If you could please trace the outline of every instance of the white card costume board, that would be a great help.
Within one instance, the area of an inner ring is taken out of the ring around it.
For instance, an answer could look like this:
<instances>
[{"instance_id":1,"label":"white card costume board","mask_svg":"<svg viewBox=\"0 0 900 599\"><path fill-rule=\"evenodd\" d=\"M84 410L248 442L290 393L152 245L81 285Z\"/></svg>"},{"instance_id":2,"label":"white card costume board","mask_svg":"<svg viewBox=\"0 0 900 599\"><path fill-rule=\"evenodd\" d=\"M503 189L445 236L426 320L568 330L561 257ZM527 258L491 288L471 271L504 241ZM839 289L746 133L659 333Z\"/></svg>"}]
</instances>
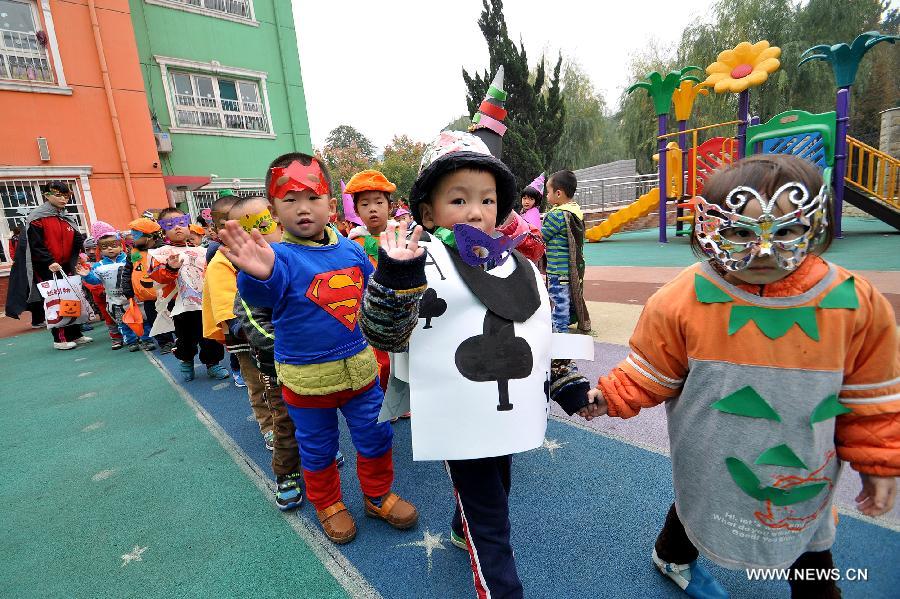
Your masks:
<instances>
[{"instance_id":1,"label":"white card costume board","mask_svg":"<svg viewBox=\"0 0 900 599\"><path fill-rule=\"evenodd\" d=\"M174 322L168 307L173 295L177 293L176 289L172 290L169 296L163 297L162 290L158 284L153 287L155 287L157 294L157 298L155 301L157 315L151 328L150 335L155 336L174 331Z\"/></svg>"},{"instance_id":2,"label":"white card costume board","mask_svg":"<svg viewBox=\"0 0 900 599\"><path fill-rule=\"evenodd\" d=\"M525 323L512 322L512 331L494 329L490 335L485 335L488 311L461 279L443 243L434 240L421 243L429 252L425 268L429 286L446 305L446 309L431 320L421 317L411 336L409 353L392 355L392 370L397 378L409 380L413 460L473 459L522 452L541 446L545 437L549 401L545 389L551 361L552 326L549 298L537 269L528 261L510 259L488 273L501 278L507 277L518 267L533 270L541 305ZM514 351L522 356L520 367L492 380L473 380L460 371L460 349L476 353L479 373L468 369L470 377L487 379L496 375L492 370L499 352Z\"/></svg>"},{"instance_id":3,"label":"white card costume board","mask_svg":"<svg viewBox=\"0 0 900 599\"><path fill-rule=\"evenodd\" d=\"M114 262L107 264L101 263L92 269L95 275L100 279L106 294L106 302L108 306L128 306L129 300L125 297L122 285L122 277L126 264L123 262Z\"/></svg>"},{"instance_id":4,"label":"white card costume board","mask_svg":"<svg viewBox=\"0 0 900 599\"><path fill-rule=\"evenodd\" d=\"M163 247L149 250L150 257L161 263L165 263L172 254L179 254L183 262L178 272L176 283L177 299L171 312L171 316L175 316L184 312L202 310L202 296L203 282L206 265L206 249L201 247L185 247L163 246Z\"/></svg>"}]
</instances>

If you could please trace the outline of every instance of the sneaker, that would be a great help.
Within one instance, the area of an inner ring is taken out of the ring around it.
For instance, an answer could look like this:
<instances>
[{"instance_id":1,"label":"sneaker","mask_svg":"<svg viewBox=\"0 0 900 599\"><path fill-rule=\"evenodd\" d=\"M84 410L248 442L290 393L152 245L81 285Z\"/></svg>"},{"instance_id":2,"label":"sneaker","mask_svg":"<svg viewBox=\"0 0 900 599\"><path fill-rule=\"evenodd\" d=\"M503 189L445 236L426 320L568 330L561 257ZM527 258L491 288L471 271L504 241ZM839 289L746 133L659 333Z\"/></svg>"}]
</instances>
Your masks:
<instances>
[{"instance_id":1,"label":"sneaker","mask_svg":"<svg viewBox=\"0 0 900 599\"><path fill-rule=\"evenodd\" d=\"M85 323L81 325L82 330L85 331L90 331L94 329L93 325L92 325L88 323Z\"/></svg>"},{"instance_id":2,"label":"sneaker","mask_svg":"<svg viewBox=\"0 0 900 599\"><path fill-rule=\"evenodd\" d=\"M140 346L142 350L147 351L153 351L157 348L154 342L147 340L145 340L140 342Z\"/></svg>"},{"instance_id":3,"label":"sneaker","mask_svg":"<svg viewBox=\"0 0 900 599\"><path fill-rule=\"evenodd\" d=\"M141 346L139 342L134 342L136 343L128 344L127 348L129 352L137 352L141 350Z\"/></svg>"},{"instance_id":4,"label":"sneaker","mask_svg":"<svg viewBox=\"0 0 900 599\"><path fill-rule=\"evenodd\" d=\"M652 553L653 564L662 575L671 580L683 590L687 596L699 599L728 599L729 595L709 571L696 560L688 564L665 563L658 557L655 547Z\"/></svg>"},{"instance_id":5,"label":"sneaker","mask_svg":"<svg viewBox=\"0 0 900 599\"><path fill-rule=\"evenodd\" d=\"M207 366L207 373L208 377L217 380L222 380L227 378L231 375L228 369L218 364L214 364L216 365Z\"/></svg>"},{"instance_id":6,"label":"sneaker","mask_svg":"<svg viewBox=\"0 0 900 599\"><path fill-rule=\"evenodd\" d=\"M69 350L74 349L78 345L74 342L54 342L53 347L58 350Z\"/></svg>"},{"instance_id":7,"label":"sneaker","mask_svg":"<svg viewBox=\"0 0 900 599\"><path fill-rule=\"evenodd\" d=\"M180 370L183 381L188 382L194 380L195 376L194 364L191 362L182 361L180 364Z\"/></svg>"},{"instance_id":8,"label":"sneaker","mask_svg":"<svg viewBox=\"0 0 900 599\"><path fill-rule=\"evenodd\" d=\"M463 535L457 534L451 527L450 536L450 540L453 545L463 550L468 551L468 547L466 539Z\"/></svg>"},{"instance_id":9,"label":"sneaker","mask_svg":"<svg viewBox=\"0 0 900 599\"><path fill-rule=\"evenodd\" d=\"M274 451L274 431L270 430L263 434L265 446L268 451Z\"/></svg>"},{"instance_id":10,"label":"sneaker","mask_svg":"<svg viewBox=\"0 0 900 599\"><path fill-rule=\"evenodd\" d=\"M93 342L93 338L85 336L82 336L73 341L78 345L84 345Z\"/></svg>"},{"instance_id":11,"label":"sneaker","mask_svg":"<svg viewBox=\"0 0 900 599\"><path fill-rule=\"evenodd\" d=\"M41 322L43 323L33 324L32 323L31 328L34 329L41 329L46 327L46 322Z\"/></svg>"},{"instance_id":12,"label":"sneaker","mask_svg":"<svg viewBox=\"0 0 900 599\"><path fill-rule=\"evenodd\" d=\"M246 384L240 372L237 371L232 372L232 377L234 381L235 386L241 388L245 388Z\"/></svg>"},{"instance_id":13,"label":"sneaker","mask_svg":"<svg viewBox=\"0 0 900 599\"><path fill-rule=\"evenodd\" d=\"M337 468L341 468L344 464L344 456L340 450L338 450L335 456L335 460L336 466Z\"/></svg>"},{"instance_id":14,"label":"sneaker","mask_svg":"<svg viewBox=\"0 0 900 599\"><path fill-rule=\"evenodd\" d=\"M114 350L118 350L124 347L124 345L123 341L119 340L113 340L111 344L111 349Z\"/></svg>"},{"instance_id":15,"label":"sneaker","mask_svg":"<svg viewBox=\"0 0 900 599\"><path fill-rule=\"evenodd\" d=\"M175 346L175 342L168 342L160 346L160 354L166 354L170 353L174 350Z\"/></svg>"},{"instance_id":16,"label":"sneaker","mask_svg":"<svg viewBox=\"0 0 900 599\"><path fill-rule=\"evenodd\" d=\"M294 473L287 475L279 475L277 478L277 485L275 493L275 500L276 504L281 511L285 511L296 508L301 505L303 499L302 486L301 487L302 475L299 473Z\"/></svg>"},{"instance_id":17,"label":"sneaker","mask_svg":"<svg viewBox=\"0 0 900 599\"><path fill-rule=\"evenodd\" d=\"M407 412L400 416L400 418L407 419L411 418L411 412Z\"/></svg>"}]
</instances>

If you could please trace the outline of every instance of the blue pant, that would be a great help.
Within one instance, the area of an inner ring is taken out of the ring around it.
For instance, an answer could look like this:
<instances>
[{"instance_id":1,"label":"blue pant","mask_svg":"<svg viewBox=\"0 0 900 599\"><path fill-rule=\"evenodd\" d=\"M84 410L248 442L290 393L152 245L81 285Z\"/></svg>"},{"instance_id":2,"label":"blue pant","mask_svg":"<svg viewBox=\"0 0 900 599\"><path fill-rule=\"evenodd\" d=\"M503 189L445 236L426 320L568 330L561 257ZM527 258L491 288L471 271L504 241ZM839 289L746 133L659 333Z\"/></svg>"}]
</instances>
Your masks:
<instances>
[{"instance_id":1,"label":"blue pant","mask_svg":"<svg viewBox=\"0 0 900 599\"><path fill-rule=\"evenodd\" d=\"M303 408L286 404L288 412L296 427L296 436L300 450L301 460L304 469L312 471L324 470L333 463L339 447L339 435L337 410L340 409L348 426L353 443L359 454L367 458L377 458L392 448L393 430L389 422L378 423L377 418L383 402L383 393L377 382L374 386L353 398L339 407L327 407Z\"/></svg>"},{"instance_id":2,"label":"blue pant","mask_svg":"<svg viewBox=\"0 0 900 599\"><path fill-rule=\"evenodd\" d=\"M570 308L570 286L567 275L558 275L548 274L548 292L552 307L552 328L553 332L566 332L571 324Z\"/></svg>"},{"instance_id":3,"label":"blue pant","mask_svg":"<svg viewBox=\"0 0 900 599\"><path fill-rule=\"evenodd\" d=\"M118 329L126 345L132 345L140 341L152 341L149 333L150 329L145 322L144 333L140 338L137 335L128 325L123 322L123 317L128 306L108 305L108 310L115 321Z\"/></svg>"}]
</instances>

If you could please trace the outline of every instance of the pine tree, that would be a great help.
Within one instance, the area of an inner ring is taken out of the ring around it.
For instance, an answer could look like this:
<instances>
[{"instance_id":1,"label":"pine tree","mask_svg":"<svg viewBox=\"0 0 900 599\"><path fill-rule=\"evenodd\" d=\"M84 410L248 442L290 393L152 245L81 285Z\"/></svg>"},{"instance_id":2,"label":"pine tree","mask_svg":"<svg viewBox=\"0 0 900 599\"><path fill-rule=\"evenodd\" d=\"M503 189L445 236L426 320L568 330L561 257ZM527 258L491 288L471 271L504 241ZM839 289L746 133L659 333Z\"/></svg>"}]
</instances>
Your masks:
<instances>
[{"instance_id":1,"label":"pine tree","mask_svg":"<svg viewBox=\"0 0 900 599\"><path fill-rule=\"evenodd\" d=\"M565 107L560 94L560 87L562 56L557 63L545 96L544 89L546 82L544 60L539 63L534 81L530 82L527 55L520 39L518 46L510 40L503 12L503 0L483 0L483 9L478 24L487 42L489 54L489 68L481 73L470 74L463 68L463 76L467 89L467 105L470 115L475 114L499 66L504 65L504 89L510 94L505 106L509 113L505 122L508 128L504 138L503 160L515 174L519 186L523 187L553 162L556 148L563 130Z\"/></svg>"}]
</instances>

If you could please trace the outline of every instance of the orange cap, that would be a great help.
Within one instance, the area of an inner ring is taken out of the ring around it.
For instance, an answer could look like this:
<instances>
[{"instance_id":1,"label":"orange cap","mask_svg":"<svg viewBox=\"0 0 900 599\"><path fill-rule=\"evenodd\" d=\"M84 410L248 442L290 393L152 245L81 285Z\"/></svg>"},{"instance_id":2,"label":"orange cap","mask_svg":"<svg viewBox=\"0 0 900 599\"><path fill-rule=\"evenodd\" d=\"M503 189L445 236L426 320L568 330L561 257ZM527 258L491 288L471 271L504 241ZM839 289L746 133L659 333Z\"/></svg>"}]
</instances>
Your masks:
<instances>
[{"instance_id":1,"label":"orange cap","mask_svg":"<svg viewBox=\"0 0 900 599\"><path fill-rule=\"evenodd\" d=\"M386 178L384 174L379 171L372 169L368 169L355 174L350 180L346 186L344 193L349 194L355 194L364 191L380 191L388 193L393 193L397 187Z\"/></svg>"},{"instance_id":2,"label":"orange cap","mask_svg":"<svg viewBox=\"0 0 900 599\"><path fill-rule=\"evenodd\" d=\"M197 224L193 224L189 225L189 227L190 232L201 236L206 234L206 230L201 226Z\"/></svg>"},{"instance_id":3,"label":"orange cap","mask_svg":"<svg viewBox=\"0 0 900 599\"><path fill-rule=\"evenodd\" d=\"M145 234L152 234L161 230L161 228L159 224L151 219L142 217L131 221L128 226L130 230L138 231Z\"/></svg>"}]
</instances>

